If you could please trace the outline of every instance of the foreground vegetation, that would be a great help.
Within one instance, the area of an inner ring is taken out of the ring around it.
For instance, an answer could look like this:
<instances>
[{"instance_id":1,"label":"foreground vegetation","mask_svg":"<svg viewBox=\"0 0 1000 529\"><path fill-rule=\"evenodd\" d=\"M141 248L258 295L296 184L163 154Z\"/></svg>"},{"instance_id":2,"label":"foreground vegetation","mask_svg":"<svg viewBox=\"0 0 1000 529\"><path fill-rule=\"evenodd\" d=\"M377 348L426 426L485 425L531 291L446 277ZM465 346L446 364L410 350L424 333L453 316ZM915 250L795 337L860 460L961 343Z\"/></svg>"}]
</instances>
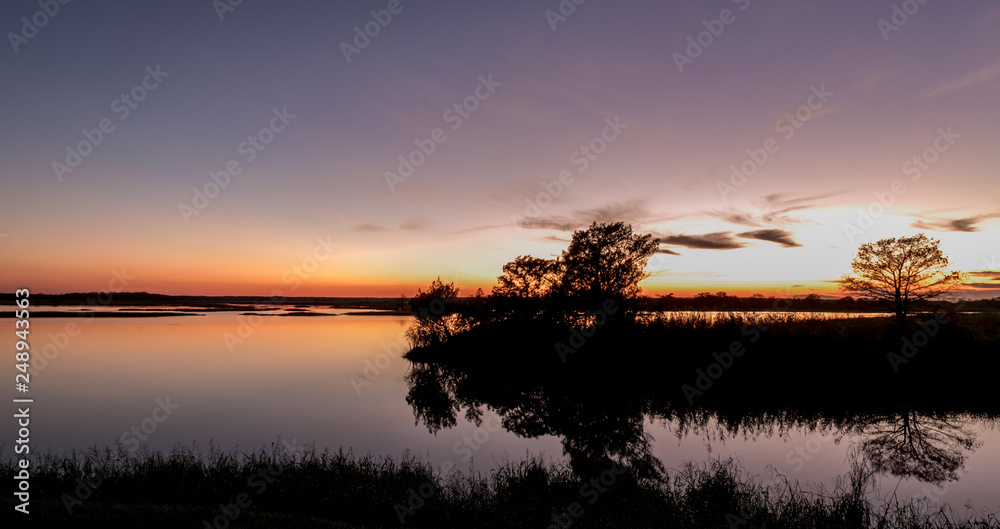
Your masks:
<instances>
[{"instance_id":1,"label":"foreground vegetation","mask_svg":"<svg viewBox=\"0 0 1000 529\"><path fill-rule=\"evenodd\" d=\"M34 469L30 524L24 516L13 512L10 494L3 499L5 517L21 526L81 527L120 526L133 523L148 527L321 527L352 528L399 527L401 516L407 527L460 528L560 527L599 528L689 527L848 528L1000 528L997 517L985 512L964 520L950 509L917 500L886 502L875 486L872 470L857 465L826 493L812 493L780 477L764 482L751 476L733 460L718 460L669 471L665 481L639 480L612 467L590 478L580 478L564 466L535 459L502 463L486 475L456 472L438 477L430 465L405 454L401 459L353 456L349 451L319 452L312 448L289 450L279 443L271 449L247 453L211 451L204 456L195 448L177 446L170 454L105 449L42 457ZM15 469L9 460L0 465L4 478L10 481Z\"/></svg>"}]
</instances>

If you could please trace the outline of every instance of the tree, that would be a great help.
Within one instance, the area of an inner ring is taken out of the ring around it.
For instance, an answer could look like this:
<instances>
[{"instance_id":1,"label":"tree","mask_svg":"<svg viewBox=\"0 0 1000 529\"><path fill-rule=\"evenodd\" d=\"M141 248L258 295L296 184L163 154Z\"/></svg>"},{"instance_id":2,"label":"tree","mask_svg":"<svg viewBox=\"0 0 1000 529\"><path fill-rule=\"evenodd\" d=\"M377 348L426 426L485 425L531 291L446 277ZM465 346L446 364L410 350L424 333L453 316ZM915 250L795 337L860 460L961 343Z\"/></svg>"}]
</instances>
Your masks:
<instances>
[{"instance_id":1,"label":"tree","mask_svg":"<svg viewBox=\"0 0 1000 529\"><path fill-rule=\"evenodd\" d=\"M564 269L559 287L562 292L570 296L614 297L626 299L634 299L642 289L637 284L650 275L644 269L649 259L658 247L659 241L651 236L633 233L631 226L620 222L599 224L595 222L588 229L575 231L569 246L562 254L561 259Z\"/></svg>"},{"instance_id":2,"label":"tree","mask_svg":"<svg viewBox=\"0 0 1000 529\"><path fill-rule=\"evenodd\" d=\"M529 298L545 297L559 280L559 262L528 256L518 256L515 260L504 265L503 269L504 275L498 277L498 285L493 287L493 295Z\"/></svg>"},{"instance_id":3,"label":"tree","mask_svg":"<svg viewBox=\"0 0 1000 529\"><path fill-rule=\"evenodd\" d=\"M419 288L416 297L411 298L409 302L416 319L415 323L408 331L408 335L412 343L416 346L429 346L441 344L457 332L455 317L451 317L455 310L455 302L458 296L459 290L453 283L444 284L439 276L430 286L426 292Z\"/></svg>"},{"instance_id":4,"label":"tree","mask_svg":"<svg viewBox=\"0 0 1000 529\"><path fill-rule=\"evenodd\" d=\"M845 274L840 281L841 290L860 294L891 304L898 322L903 323L913 304L921 301L933 299L953 290L962 283L962 273L948 270L948 258L939 248L940 240L927 238L923 233L911 237L889 238L861 245L852 263L853 274Z\"/></svg>"}]
</instances>

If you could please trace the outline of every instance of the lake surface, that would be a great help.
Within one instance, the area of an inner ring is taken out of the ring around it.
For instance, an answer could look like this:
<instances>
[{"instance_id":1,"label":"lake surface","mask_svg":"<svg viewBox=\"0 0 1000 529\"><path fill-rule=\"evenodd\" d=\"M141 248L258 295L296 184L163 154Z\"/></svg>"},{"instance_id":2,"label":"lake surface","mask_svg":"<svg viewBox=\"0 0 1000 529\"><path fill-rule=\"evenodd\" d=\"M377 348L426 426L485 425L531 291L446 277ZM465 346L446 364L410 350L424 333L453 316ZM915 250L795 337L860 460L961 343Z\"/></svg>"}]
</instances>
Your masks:
<instances>
[{"instance_id":1,"label":"lake surface","mask_svg":"<svg viewBox=\"0 0 1000 529\"><path fill-rule=\"evenodd\" d=\"M401 316L252 317L230 312L212 312L199 316L143 318L32 318L31 342L36 371L31 380L33 449L62 451L132 441L131 428L156 425L146 441L151 449L168 450L177 443L196 443L206 452L209 440L224 449L264 447L281 439L336 449L352 448L354 452L398 457L406 450L431 461L436 467L445 462L486 472L500 459L522 460L528 453L565 462L561 440L554 436L522 438L495 426L488 413L483 427L470 424L460 412L457 426L431 434L424 423L416 424L413 410L406 400L409 362L399 357L406 348L404 333L412 320ZM852 448L867 439L862 432L804 428L744 430L731 435L711 420L698 428L681 428L678 421L647 421L646 430L654 438L652 452L669 469L680 468L686 461L703 462L713 458L738 457L749 472L770 480L775 469L810 490L831 489L837 476L847 473ZM958 415L947 420L973 435L974 443L961 454L965 459L957 480L937 486L912 478L881 474L879 497L924 497L935 506L946 501L962 514L968 500L978 510L1000 511L1000 430L994 420ZM175 407L161 422L150 421L158 399ZM3 457L11 457L12 431L4 440Z\"/></svg>"}]
</instances>

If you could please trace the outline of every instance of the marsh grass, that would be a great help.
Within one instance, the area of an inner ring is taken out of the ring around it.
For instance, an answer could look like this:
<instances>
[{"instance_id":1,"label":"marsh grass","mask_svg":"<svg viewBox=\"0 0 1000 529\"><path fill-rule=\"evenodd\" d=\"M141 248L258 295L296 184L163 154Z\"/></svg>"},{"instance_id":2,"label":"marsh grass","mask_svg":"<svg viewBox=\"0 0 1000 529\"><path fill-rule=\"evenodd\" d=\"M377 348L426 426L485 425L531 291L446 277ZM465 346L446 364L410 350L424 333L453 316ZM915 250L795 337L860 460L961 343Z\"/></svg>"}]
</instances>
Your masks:
<instances>
[{"instance_id":1,"label":"marsh grass","mask_svg":"<svg viewBox=\"0 0 1000 529\"><path fill-rule=\"evenodd\" d=\"M530 456L520 461L501 461L487 473L453 471L449 476L436 476L431 465L407 453L399 458L354 455L351 451L317 451L313 445L292 453L280 442L268 449L220 451L212 445L206 454L195 445L177 446L167 454L142 450L129 454L122 447L76 451L62 455L48 453L38 458L33 468L31 527L122 527L133 523L148 527L204 527L222 513L219 504L229 504L238 493L247 493L252 503L227 523L227 527L400 527L397 511L404 508L412 491L429 482L435 492L405 517L405 527L464 528L552 527L558 514L578 528L712 527L825 528L1000 528L996 515L984 512L963 520L949 508L879 496L872 470L857 464L829 490L810 491L780 476L766 480L749 474L735 459L717 460L670 469L664 481L637 480L624 473L597 494L589 479L577 478L567 466ZM100 484L68 514L62 494L73 495L82 482L92 481L101 475ZM264 488L248 484L266 468L273 478ZM4 501L7 520L24 522L13 514L9 495ZM4 477L10 479L15 469L10 459L0 465ZM573 503L579 504L579 517L566 514Z\"/></svg>"},{"instance_id":2,"label":"marsh grass","mask_svg":"<svg viewBox=\"0 0 1000 529\"><path fill-rule=\"evenodd\" d=\"M1000 406L1000 394L992 390L995 371L1000 365L1000 314L946 314L941 324L930 314L913 315L902 327L888 317L818 317L803 313L730 312L713 314L685 313L652 314L590 326L586 339L579 339L582 328L556 314L532 318L469 322L442 343L416 346L405 356L413 362L437 365L471 374L484 373L529 386L563 378L588 386L618 384L615 391L641 391L677 406L691 404L681 388L695 385L699 369L704 371L734 346L743 352L693 403L721 408L732 404L766 406L894 406L991 407ZM908 349L915 340L919 346Z\"/></svg>"}]
</instances>

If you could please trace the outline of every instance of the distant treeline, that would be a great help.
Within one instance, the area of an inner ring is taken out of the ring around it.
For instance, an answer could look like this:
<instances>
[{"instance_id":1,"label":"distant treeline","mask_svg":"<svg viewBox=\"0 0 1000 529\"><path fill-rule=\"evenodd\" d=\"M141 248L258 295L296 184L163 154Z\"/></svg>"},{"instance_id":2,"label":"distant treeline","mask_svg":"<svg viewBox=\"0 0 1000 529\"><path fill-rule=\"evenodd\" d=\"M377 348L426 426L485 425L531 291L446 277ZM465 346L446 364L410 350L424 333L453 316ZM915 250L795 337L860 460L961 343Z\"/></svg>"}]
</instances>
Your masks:
<instances>
[{"instance_id":1,"label":"distant treeline","mask_svg":"<svg viewBox=\"0 0 1000 529\"><path fill-rule=\"evenodd\" d=\"M369 309L398 310L409 306L405 298L347 297L291 297L273 298L266 296L208 296L168 295L145 292L81 292L61 294L33 293L29 299L33 305L46 305L63 306L67 305L122 306L181 306L214 307L258 305L303 305L350 309L360 308ZM15 298L13 293L0 293L0 300L9 300L12 305Z\"/></svg>"},{"instance_id":2,"label":"distant treeline","mask_svg":"<svg viewBox=\"0 0 1000 529\"><path fill-rule=\"evenodd\" d=\"M721 292L704 292L691 297L675 297L671 294L664 296L642 296L635 301L638 310L674 311L679 310L790 311L868 312L891 312L892 308L879 300L859 298L848 296L840 298L825 298L815 294L811 294L801 297L784 298L768 297L758 294L748 297L740 297ZM1000 296L992 299L924 302L923 308L931 312L941 308L951 311L1000 311Z\"/></svg>"},{"instance_id":3,"label":"distant treeline","mask_svg":"<svg viewBox=\"0 0 1000 529\"><path fill-rule=\"evenodd\" d=\"M288 297L279 299L263 296L204 296L168 295L143 292L104 293L98 292L80 292L61 294L32 294L30 299L33 305L128 306L173 306L220 307L238 305L296 305L351 309L406 310L410 308L409 298L349 297ZM655 296L639 296L634 302L634 307L640 311L798 311L857 312L883 312L891 309L876 300L850 297L825 298L813 293L802 297L782 298L757 294L749 297L741 297L722 292L701 292L692 297L676 297L672 294ZM1000 296L991 299L926 302L924 308L930 312L940 308L952 311L1000 311ZM0 299L14 300L14 293L0 293ZM475 299L474 296L455 299L460 304Z\"/></svg>"}]
</instances>

